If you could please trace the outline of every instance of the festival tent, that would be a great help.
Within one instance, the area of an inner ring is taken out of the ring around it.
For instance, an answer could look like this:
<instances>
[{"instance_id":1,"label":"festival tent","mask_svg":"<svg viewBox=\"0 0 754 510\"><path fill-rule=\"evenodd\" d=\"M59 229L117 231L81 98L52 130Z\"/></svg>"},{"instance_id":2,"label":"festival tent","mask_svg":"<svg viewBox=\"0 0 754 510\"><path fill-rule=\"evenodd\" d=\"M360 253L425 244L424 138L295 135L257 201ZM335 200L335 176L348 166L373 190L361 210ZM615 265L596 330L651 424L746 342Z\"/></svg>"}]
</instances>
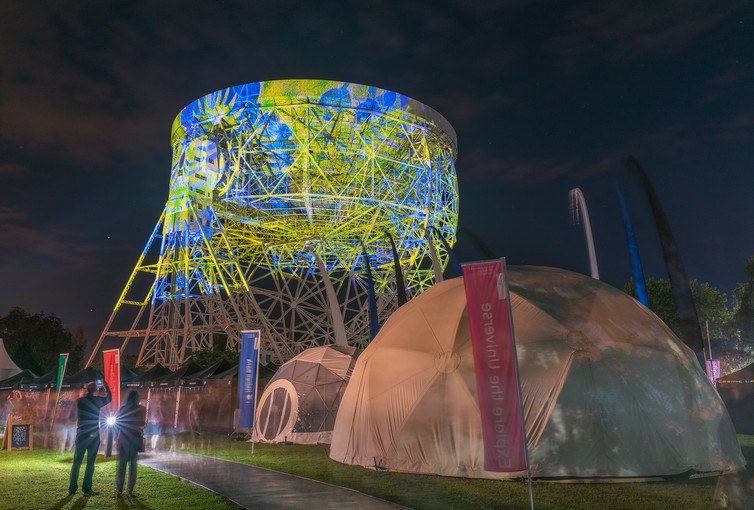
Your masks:
<instances>
[{"instance_id":1,"label":"festival tent","mask_svg":"<svg viewBox=\"0 0 754 510\"><path fill-rule=\"evenodd\" d=\"M236 365L224 358L204 369L189 375L183 379L182 384L191 386L199 384L203 384L214 375L226 372L235 366L237 371L237 363Z\"/></svg>"},{"instance_id":2,"label":"festival tent","mask_svg":"<svg viewBox=\"0 0 754 510\"><path fill-rule=\"evenodd\" d=\"M45 374L33 379L19 383L19 389L30 391L46 389L55 385L57 374L57 369L53 369Z\"/></svg>"},{"instance_id":3,"label":"festival tent","mask_svg":"<svg viewBox=\"0 0 754 510\"><path fill-rule=\"evenodd\" d=\"M13 361L8 354L5 348L3 339L0 337L0 381L4 380L17 374L21 372L21 370Z\"/></svg>"},{"instance_id":4,"label":"festival tent","mask_svg":"<svg viewBox=\"0 0 754 510\"><path fill-rule=\"evenodd\" d=\"M37 375L27 369L25 369L20 372L4 380L0 381L0 390L17 389L18 385L24 382L27 382L37 378Z\"/></svg>"},{"instance_id":5,"label":"festival tent","mask_svg":"<svg viewBox=\"0 0 754 510\"><path fill-rule=\"evenodd\" d=\"M120 365L120 373L121 383L124 384L131 381L141 375L141 372L133 369L124 365Z\"/></svg>"},{"instance_id":6,"label":"festival tent","mask_svg":"<svg viewBox=\"0 0 754 510\"><path fill-rule=\"evenodd\" d=\"M124 386L131 388L141 387L154 381L155 380L172 373L171 370L158 363L141 374L137 375L125 382Z\"/></svg>"},{"instance_id":7,"label":"festival tent","mask_svg":"<svg viewBox=\"0 0 754 510\"><path fill-rule=\"evenodd\" d=\"M294 357L280 367L263 392L257 407L255 423L255 431L259 441L270 442L291 442L305 444L330 443L336 413L356 359L361 351L353 347L328 345L308 349Z\"/></svg>"},{"instance_id":8,"label":"festival tent","mask_svg":"<svg viewBox=\"0 0 754 510\"><path fill-rule=\"evenodd\" d=\"M275 374L278 368L274 365L259 364L259 369L258 382L259 382L257 390L266 387L266 386ZM209 379L214 380L226 380L236 378L238 377L238 364L237 364L227 370L213 374Z\"/></svg>"},{"instance_id":9,"label":"festival tent","mask_svg":"<svg viewBox=\"0 0 754 510\"><path fill-rule=\"evenodd\" d=\"M754 363L747 366L733 373L727 375L717 380L718 391L725 403L732 420L737 433L742 434L754 434Z\"/></svg>"},{"instance_id":10,"label":"festival tent","mask_svg":"<svg viewBox=\"0 0 754 510\"><path fill-rule=\"evenodd\" d=\"M691 472L718 472L743 468L744 460L725 407L692 353L656 315L626 294L598 280L560 269L524 266L509 269L509 283L532 477L597 479L620 477L650 478ZM484 450L463 279L457 278L440 282L396 311L359 358L340 405L332 437L330 457L344 463L412 472L467 477L496 478L520 477L526 473L492 473L484 470Z\"/></svg>"},{"instance_id":11,"label":"festival tent","mask_svg":"<svg viewBox=\"0 0 754 510\"><path fill-rule=\"evenodd\" d=\"M160 377L152 379L151 386L156 387L170 387L180 385L182 380L186 379L196 373L202 371L202 368L190 358L182 364L174 371Z\"/></svg>"},{"instance_id":12,"label":"festival tent","mask_svg":"<svg viewBox=\"0 0 754 510\"><path fill-rule=\"evenodd\" d=\"M63 387L80 388L84 387L89 383L94 381L97 379L103 379L103 372L92 367L87 367L67 377L63 378ZM55 379L53 379L52 383L56 383ZM55 377L57 377L56 373Z\"/></svg>"}]
</instances>

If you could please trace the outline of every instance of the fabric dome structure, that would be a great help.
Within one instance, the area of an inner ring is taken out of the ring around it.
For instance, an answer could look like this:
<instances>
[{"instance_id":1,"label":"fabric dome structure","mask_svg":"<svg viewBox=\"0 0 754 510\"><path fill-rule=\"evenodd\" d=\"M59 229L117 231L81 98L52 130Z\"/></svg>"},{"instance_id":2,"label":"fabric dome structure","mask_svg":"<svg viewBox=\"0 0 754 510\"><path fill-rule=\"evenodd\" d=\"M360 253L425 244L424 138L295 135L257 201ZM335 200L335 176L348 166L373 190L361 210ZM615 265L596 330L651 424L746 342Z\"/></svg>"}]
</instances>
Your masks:
<instances>
[{"instance_id":1,"label":"fabric dome structure","mask_svg":"<svg viewBox=\"0 0 754 510\"><path fill-rule=\"evenodd\" d=\"M532 477L545 478L651 478L692 472L719 472L743 468L744 462L731 421L719 396L708 380L694 355L657 316L628 295L600 281L566 270L528 266L509 267L509 281ZM490 478L516 478L526 474L485 472L482 432L463 279L444 280L396 311L357 361L336 420L330 453L332 459L349 464L451 476Z\"/></svg>"},{"instance_id":2,"label":"fabric dome structure","mask_svg":"<svg viewBox=\"0 0 754 510\"><path fill-rule=\"evenodd\" d=\"M256 437L263 442L290 442L304 444L330 443L337 411L355 362L362 350L353 347L334 345L329 345L307 349L281 366L267 385L259 400L256 411L255 426Z\"/></svg>"}]
</instances>

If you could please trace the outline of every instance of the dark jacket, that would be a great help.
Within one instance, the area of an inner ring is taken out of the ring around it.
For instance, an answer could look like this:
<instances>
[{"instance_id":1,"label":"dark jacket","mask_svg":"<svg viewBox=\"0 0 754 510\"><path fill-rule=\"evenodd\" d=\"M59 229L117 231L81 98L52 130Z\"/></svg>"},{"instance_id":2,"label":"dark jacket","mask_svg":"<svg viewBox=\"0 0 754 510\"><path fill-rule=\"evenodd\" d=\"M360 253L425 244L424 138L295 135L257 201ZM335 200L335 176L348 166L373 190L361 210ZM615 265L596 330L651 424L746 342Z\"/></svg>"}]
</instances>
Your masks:
<instances>
[{"instance_id":1,"label":"dark jacket","mask_svg":"<svg viewBox=\"0 0 754 510\"><path fill-rule=\"evenodd\" d=\"M81 437L89 435L99 434L99 425L100 409L112 401L112 396L109 388L106 387L107 397L102 397L94 396L93 393L88 393L83 397L79 398L77 402L78 423L77 430L77 437Z\"/></svg>"},{"instance_id":2,"label":"dark jacket","mask_svg":"<svg viewBox=\"0 0 754 510\"><path fill-rule=\"evenodd\" d=\"M126 404L121 407L118 412L116 421L119 433L117 441L118 445L126 444L134 446L138 446L146 420L146 408L140 405L130 406Z\"/></svg>"}]
</instances>

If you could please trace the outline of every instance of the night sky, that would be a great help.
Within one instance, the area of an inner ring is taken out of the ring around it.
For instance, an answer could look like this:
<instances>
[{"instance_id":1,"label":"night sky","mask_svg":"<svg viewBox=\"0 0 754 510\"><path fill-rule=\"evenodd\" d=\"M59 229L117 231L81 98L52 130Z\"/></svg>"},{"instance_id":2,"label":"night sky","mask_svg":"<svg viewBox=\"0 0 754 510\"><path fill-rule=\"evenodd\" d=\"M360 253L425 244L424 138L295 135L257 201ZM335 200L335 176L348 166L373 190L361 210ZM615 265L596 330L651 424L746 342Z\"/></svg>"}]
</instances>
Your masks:
<instances>
[{"instance_id":1,"label":"night sky","mask_svg":"<svg viewBox=\"0 0 754 510\"><path fill-rule=\"evenodd\" d=\"M644 165L674 230L688 274L728 293L745 278L742 267L754 248L754 6L750 1L651 1L541 2L537 1L465 2L358 2L37 2L4 2L0 21L0 316L14 306L58 315L70 329L83 325L88 342L97 338L167 200L171 153L169 139L172 120L186 104L210 92L233 85L285 78L317 78L368 84L405 94L434 108L448 119L458 133L459 226L472 229L494 252L512 264L548 265L588 273L589 267L582 227L569 225L568 190L580 186L589 206L602 279L620 288L630 278L630 265L613 183L620 182L633 220L647 276L666 276L648 205L625 168L625 157L633 154ZM463 234L458 247L462 261L484 258Z\"/></svg>"}]
</instances>

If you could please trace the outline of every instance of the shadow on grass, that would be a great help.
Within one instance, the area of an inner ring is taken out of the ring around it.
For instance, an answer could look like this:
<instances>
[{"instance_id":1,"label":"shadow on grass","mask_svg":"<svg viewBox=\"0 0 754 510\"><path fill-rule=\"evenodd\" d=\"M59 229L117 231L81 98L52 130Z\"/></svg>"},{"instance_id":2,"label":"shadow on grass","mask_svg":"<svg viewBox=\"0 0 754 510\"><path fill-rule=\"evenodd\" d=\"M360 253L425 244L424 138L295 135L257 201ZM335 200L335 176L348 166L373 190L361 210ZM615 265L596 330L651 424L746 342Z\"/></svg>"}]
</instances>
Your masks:
<instances>
[{"instance_id":1,"label":"shadow on grass","mask_svg":"<svg viewBox=\"0 0 754 510\"><path fill-rule=\"evenodd\" d=\"M138 496L126 496L117 499L116 506L119 510L133 509L148 510L152 508L139 500Z\"/></svg>"},{"instance_id":2,"label":"shadow on grass","mask_svg":"<svg viewBox=\"0 0 754 510\"><path fill-rule=\"evenodd\" d=\"M103 454L98 454L96 460L96 465L104 463L116 462L117 460L116 456L107 457ZM56 462L66 464L72 464L73 460L73 455L66 454L66 455L57 459ZM82 468L86 463L86 458L85 456L82 464Z\"/></svg>"},{"instance_id":3,"label":"shadow on grass","mask_svg":"<svg viewBox=\"0 0 754 510\"><path fill-rule=\"evenodd\" d=\"M142 510L150 510L152 507L144 503L136 496L127 496L116 499L116 508L123 510L135 509ZM59 500L47 510L61 510L67 506L77 495L68 495ZM80 510L86 507L91 498L82 494L78 499L70 508L73 510ZM104 496L102 495L94 497L96 498L100 498Z\"/></svg>"},{"instance_id":4,"label":"shadow on grass","mask_svg":"<svg viewBox=\"0 0 754 510\"><path fill-rule=\"evenodd\" d=\"M59 510L66 506L74 497L74 495L67 495L55 503L49 510Z\"/></svg>"}]
</instances>

